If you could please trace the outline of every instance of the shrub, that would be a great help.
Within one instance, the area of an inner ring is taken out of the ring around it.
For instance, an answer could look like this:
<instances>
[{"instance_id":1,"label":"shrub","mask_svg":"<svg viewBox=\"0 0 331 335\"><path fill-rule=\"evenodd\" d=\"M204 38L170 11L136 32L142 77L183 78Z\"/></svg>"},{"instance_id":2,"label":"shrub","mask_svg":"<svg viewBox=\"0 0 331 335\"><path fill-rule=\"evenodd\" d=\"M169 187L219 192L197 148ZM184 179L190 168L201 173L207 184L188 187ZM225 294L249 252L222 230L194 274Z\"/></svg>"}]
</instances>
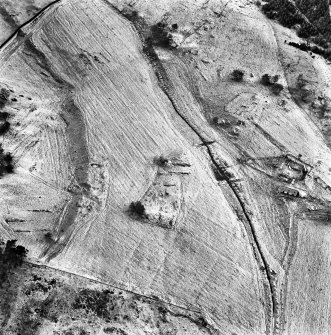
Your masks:
<instances>
[{"instance_id":1,"label":"shrub","mask_svg":"<svg viewBox=\"0 0 331 335\"><path fill-rule=\"evenodd\" d=\"M242 81L244 76L244 72L242 70L236 69L232 72L232 78L233 80L238 82Z\"/></svg>"}]
</instances>

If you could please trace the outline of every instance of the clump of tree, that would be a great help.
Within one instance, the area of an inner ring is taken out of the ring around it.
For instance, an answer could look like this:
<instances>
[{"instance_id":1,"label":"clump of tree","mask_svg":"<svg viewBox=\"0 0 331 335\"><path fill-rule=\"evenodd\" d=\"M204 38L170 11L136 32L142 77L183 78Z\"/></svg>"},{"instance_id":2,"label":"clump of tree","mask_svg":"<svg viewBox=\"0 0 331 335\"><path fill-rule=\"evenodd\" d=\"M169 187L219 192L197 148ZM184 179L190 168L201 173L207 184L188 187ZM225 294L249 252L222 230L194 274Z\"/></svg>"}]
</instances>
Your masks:
<instances>
[{"instance_id":1,"label":"clump of tree","mask_svg":"<svg viewBox=\"0 0 331 335\"><path fill-rule=\"evenodd\" d=\"M297 78L295 92L296 90L297 94L302 101L306 103L309 103L313 101L315 97L315 91L313 90L309 81L307 78L305 78L303 74L299 74Z\"/></svg>"},{"instance_id":2,"label":"clump of tree","mask_svg":"<svg viewBox=\"0 0 331 335\"><path fill-rule=\"evenodd\" d=\"M0 91L0 109L2 109L8 101L10 95L10 91L9 90L5 88L1 88Z\"/></svg>"},{"instance_id":3,"label":"clump of tree","mask_svg":"<svg viewBox=\"0 0 331 335\"><path fill-rule=\"evenodd\" d=\"M173 23L175 24L171 24L173 25L171 26L173 30L177 30L179 26L178 25L177 23Z\"/></svg>"},{"instance_id":4,"label":"clump of tree","mask_svg":"<svg viewBox=\"0 0 331 335\"><path fill-rule=\"evenodd\" d=\"M8 282L9 276L12 271L17 267L21 266L26 256L28 251L24 247L20 245L16 246L16 240L8 240L5 244L3 241L0 247L0 287L3 287L4 283Z\"/></svg>"},{"instance_id":5,"label":"clump of tree","mask_svg":"<svg viewBox=\"0 0 331 335\"><path fill-rule=\"evenodd\" d=\"M279 95L284 88L282 84L278 83L275 83L271 85L271 90L275 95Z\"/></svg>"},{"instance_id":6,"label":"clump of tree","mask_svg":"<svg viewBox=\"0 0 331 335\"><path fill-rule=\"evenodd\" d=\"M9 90L5 88L1 88L0 91L0 135L2 135L8 132L10 128L10 122L8 122L9 114L6 112L1 110L5 107L9 99L10 94ZM11 154L9 153L5 153L0 143L0 176L3 176L4 174L13 172L14 168L13 163L13 158Z\"/></svg>"},{"instance_id":7,"label":"clump of tree","mask_svg":"<svg viewBox=\"0 0 331 335\"><path fill-rule=\"evenodd\" d=\"M161 21L151 26L148 25L144 19L137 11L133 11L127 8L121 12L126 18L132 22L138 31L140 36L144 42L145 53L154 53L150 50L155 46L166 48L173 48L173 43L172 32L178 30L178 25L179 24L175 23L171 25L164 21Z\"/></svg>"},{"instance_id":8,"label":"clump of tree","mask_svg":"<svg viewBox=\"0 0 331 335\"><path fill-rule=\"evenodd\" d=\"M324 49L327 49L329 46L328 40L322 35L317 35L319 36L314 36L309 39L310 42L314 43Z\"/></svg>"},{"instance_id":9,"label":"clump of tree","mask_svg":"<svg viewBox=\"0 0 331 335\"><path fill-rule=\"evenodd\" d=\"M140 24L142 19L139 14L138 11L129 9L130 8L126 8L120 13L124 16L131 22L135 25L138 24Z\"/></svg>"},{"instance_id":10,"label":"clump of tree","mask_svg":"<svg viewBox=\"0 0 331 335\"><path fill-rule=\"evenodd\" d=\"M0 135L2 135L9 131L10 125L11 124L7 121L6 121L1 124L0 125Z\"/></svg>"},{"instance_id":11,"label":"clump of tree","mask_svg":"<svg viewBox=\"0 0 331 335\"><path fill-rule=\"evenodd\" d=\"M279 75L272 76L268 74L264 74L261 78L261 83L266 86L270 86L278 82L279 78Z\"/></svg>"},{"instance_id":12,"label":"clump of tree","mask_svg":"<svg viewBox=\"0 0 331 335\"><path fill-rule=\"evenodd\" d=\"M95 313L99 317L103 319L111 319L113 312L112 306L114 302L116 305L116 299L112 293L108 290L103 291L99 291L87 289L82 289L78 294L72 306L73 309L84 309L89 312Z\"/></svg>"},{"instance_id":13,"label":"clump of tree","mask_svg":"<svg viewBox=\"0 0 331 335\"><path fill-rule=\"evenodd\" d=\"M303 51L308 52L314 53L318 55L320 55L327 59L330 59L331 57L331 48L328 47L328 44L326 44L326 48L324 48L320 46L314 45L307 43L301 43L289 42L288 45L289 45ZM309 39L312 41L314 41L314 39Z\"/></svg>"},{"instance_id":14,"label":"clump of tree","mask_svg":"<svg viewBox=\"0 0 331 335\"><path fill-rule=\"evenodd\" d=\"M48 232L44 234L45 241L50 242L54 241L53 240L53 236L51 232Z\"/></svg>"},{"instance_id":15,"label":"clump of tree","mask_svg":"<svg viewBox=\"0 0 331 335\"><path fill-rule=\"evenodd\" d=\"M329 4L330 6L329 0L304 0L306 1L300 0L295 0L296 5L300 11L300 12L304 14L307 18L316 28L322 35L327 36L331 31L331 20L329 10Z\"/></svg>"},{"instance_id":16,"label":"clump of tree","mask_svg":"<svg viewBox=\"0 0 331 335\"><path fill-rule=\"evenodd\" d=\"M151 27L151 36L149 37L152 41L152 44L156 46L160 46L166 48L172 47L171 46L171 42L172 40L171 35L169 31L170 30L168 25L164 22L158 22L158 23L152 26Z\"/></svg>"},{"instance_id":17,"label":"clump of tree","mask_svg":"<svg viewBox=\"0 0 331 335\"><path fill-rule=\"evenodd\" d=\"M244 75L244 71L237 69L236 69L232 72L231 76L234 81L239 82L243 81Z\"/></svg>"},{"instance_id":18,"label":"clump of tree","mask_svg":"<svg viewBox=\"0 0 331 335\"><path fill-rule=\"evenodd\" d=\"M6 112L0 112L0 135L2 135L8 132L10 128L10 122L8 122L9 114Z\"/></svg>"},{"instance_id":19,"label":"clump of tree","mask_svg":"<svg viewBox=\"0 0 331 335\"><path fill-rule=\"evenodd\" d=\"M145 214L145 208L141 201L137 201L135 202L131 202L130 207L129 205L129 210L130 214L134 215L138 215L139 217L143 217Z\"/></svg>"},{"instance_id":20,"label":"clump of tree","mask_svg":"<svg viewBox=\"0 0 331 335\"><path fill-rule=\"evenodd\" d=\"M274 94L279 95L280 93L283 89L284 88L282 84L278 83L279 77L279 75L276 75L272 76L268 74L264 74L261 78L261 84L265 86L268 86Z\"/></svg>"},{"instance_id":21,"label":"clump of tree","mask_svg":"<svg viewBox=\"0 0 331 335\"><path fill-rule=\"evenodd\" d=\"M330 48L331 36L331 18L329 12L329 1L327 0L304 1L300 0L270 0L265 4L263 5L262 9L267 17L278 20L282 25L296 30L299 37L305 38L316 45L308 47L302 44L298 45L293 44L293 46L297 47L305 51L311 51L320 55L327 59L331 60L331 52Z\"/></svg>"},{"instance_id":22,"label":"clump of tree","mask_svg":"<svg viewBox=\"0 0 331 335\"><path fill-rule=\"evenodd\" d=\"M172 163L170 158L164 157L162 154L161 156L154 158L154 163L159 166L161 167L165 167L171 165Z\"/></svg>"},{"instance_id":23,"label":"clump of tree","mask_svg":"<svg viewBox=\"0 0 331 335\"><path fill-rule=\"evenodd\" d=\"M323 96L321 99L321 106L320 108L321 118L328 117L326 116L330 115L331 109L331 101L329 97Z\"/></svg>"},{"instance_id":24,"label":"clump of tree","mask_svg":"<svg viewBox=\"0 0 331 335\"><path fill-rule=\"evenodd\" d=\"M5 153L2 147L0 145L0 176L2 176L5 174L12 173L14 169L13 158L11 154L9 153Z\"/></svg>"},{"instance_id":25,"label":"clump of tree","mask_svg":"<svg viewBox=\"0 0 331 335\"><path fill-rule=\"evenodd\" d=\"M302 37L306 37L314 35L318 33L317 29L298 8L294 2L286 0L270 0L269 2L263 5L262 9L266 16L272 19L277 19L280 23L286 27L290 28L294 26L299 26L299 33Z\"/></svg>"},{"instance_id":26,"label":"clump of tree","mask_svg":"<svg viewBox=\"0 0 331 335\"><path fill-rule=\"evenodd\" d=\"M0 121L6 121L8 119L9 115L9 113L2 111L0 113Z\"/></svg>"},{"instance_id":27,"label":"clump of tree","mask_svg":"<svg viewBox=\"0 0 331 335\"><path fill-rule=\"evenodd\" d=\"M324 95L320 96L318 96L317 99L312 102L312 106L318 113L318 117L322 119L323 118L330 118L331 110L331 99Z\"/></svg>"}]
</instances>

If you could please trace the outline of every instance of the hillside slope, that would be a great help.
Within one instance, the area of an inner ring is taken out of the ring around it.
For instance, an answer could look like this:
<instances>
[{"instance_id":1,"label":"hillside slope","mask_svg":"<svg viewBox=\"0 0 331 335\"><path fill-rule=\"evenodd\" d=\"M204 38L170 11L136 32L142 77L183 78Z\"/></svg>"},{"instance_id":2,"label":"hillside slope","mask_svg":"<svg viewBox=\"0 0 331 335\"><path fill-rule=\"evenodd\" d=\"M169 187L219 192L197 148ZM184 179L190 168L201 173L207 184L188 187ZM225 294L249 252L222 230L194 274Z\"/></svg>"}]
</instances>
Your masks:
<instances>
[{"instance_id":1,"label":"hillside slope","mask_svg":"<svg viewBox=\"0 0 331 335\"><path fill-rule=\"evenodd\" d=\"M288 42L302 43L294 32L265 17L257 5L249 1L155 1L152 7L149 1L62 0L53 3L19 30L0 50L0 71L4 100L1 112L8 113L9 130L3 133L2 148L13 156L14 171L1 177L1 239L14 239L29 250L28 262L54 269L52 275L67 273L156 300L180 310L172 313L179 334L327 334L331 326L328 318L331 287L329 277L329 206L331 195L329 101L331 94L328 83L331 72L325 59L291 46ZM130 320L121 319L120 326L113 319L106 321L120 334L167 334L166 330L132 325ZM30 334L66 334L67 329L42 313ZM19 293L15 293L16 316L3 315L4 334L16 334L20 308L28 303ZM91 334L106 334L103 326L88 327L84 323L78 327ZM155 310L153 303L148 299L141 308ZM37 299L53 300L53 291ZM194 314L182 317L183 311ZM71 315L67 308L63 315Z\"/></svg>"}]
</instances>

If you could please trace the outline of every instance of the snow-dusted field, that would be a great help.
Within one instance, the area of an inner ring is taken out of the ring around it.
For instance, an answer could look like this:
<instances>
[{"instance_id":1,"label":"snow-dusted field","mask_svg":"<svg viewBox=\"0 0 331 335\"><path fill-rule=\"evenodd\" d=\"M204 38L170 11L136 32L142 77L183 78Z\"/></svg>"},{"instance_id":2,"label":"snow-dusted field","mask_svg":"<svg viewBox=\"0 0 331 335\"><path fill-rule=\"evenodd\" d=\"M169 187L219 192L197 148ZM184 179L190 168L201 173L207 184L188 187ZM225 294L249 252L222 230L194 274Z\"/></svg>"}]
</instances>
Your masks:
<instances>
[{"instance_id":1,"label":"snow-dusted field","mask_svg":"<svg viewBox=\"0 0 331 335\"><path fill-rule=\"evenodd\" d=\"M52 5L4 45L0 52L0 86L11 91L4 110L9 113L10 131L3 135L2 147L14 156L15 172L0 178L1 235L7 239L14 238L29 250L28 261L95 280L122 289L152 297L200 313L207 321L201 332L226 334L327 334L331 325L328 319L330 290L328 227L328 206L331 196L330 153L327 117L322 120L313 113L324 98L331 97L329 88L330 68L322 58L311 56L288 45L284 41L299 41L294 32L268 20L252 1L154 1L134 1L62 0ZM177 48L154 47L158 60L147 57L142 28L121 14L137 9L139 19L149 26L162 22L172 29L172 39ZM309 103L299 100L297 82L299 74L304 75L311 94ZM278 95L260 81L263 74L276 75L283 89ZM232 74L237 69L245 73L241 81L233 81ZM40 334L47 334L53 326L45 325ZM10 35L9 30L0 37L4 40Z\"/></svg>"}]
</instances>

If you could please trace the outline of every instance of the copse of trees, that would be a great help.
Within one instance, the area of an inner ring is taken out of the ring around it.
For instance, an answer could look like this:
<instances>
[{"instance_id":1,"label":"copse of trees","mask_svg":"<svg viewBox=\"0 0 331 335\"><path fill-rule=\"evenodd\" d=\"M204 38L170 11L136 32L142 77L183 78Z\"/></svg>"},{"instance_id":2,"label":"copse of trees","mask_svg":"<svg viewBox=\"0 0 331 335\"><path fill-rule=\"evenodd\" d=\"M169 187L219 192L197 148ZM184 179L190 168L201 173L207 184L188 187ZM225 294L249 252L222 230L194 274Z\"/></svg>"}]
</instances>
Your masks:
<instances>
[{"instance_id":1,"label":"copse of trees","mask_svg":"<svg viewBox=\"0 0 331 335\"><path fill-rule=\"evenodd\" d=\"M311 51L320 55L329 60L331 60L331 20L329 8L329 0L270 0L261 7L266 16L272 19L278 20L281 24L289 28L295 28L299 37L305 38L310 42L317 44L312 46L301 44L292 43L292 46L297 47L304 51Z\"/></svg>"},{"instance_id":2,"label":"copse of trees","mask_svg":"<svg viewBox=\"0 0 331 335\"><path fill-rule=\"evenodd\" d=\"M282 84L278 83L273 83L275 84L271 85L271 90L275 95L279 95L280 93L284 88Z\"/></svg>"},{"instance_id":3,"label":"copse of trees","mask_svg":"<svg viewBox=\"0 0 331 335\"><path fill-rule=\"evenodd\" d=\"M7 102L10 95L10 91L9 90L5 88L1 88L0 91L0 109L2 109L5 105Z\"/></svg>"},{"instance_id":4,"label":"copse of trees","mask_svg":"<svg viewBox=\"0 0 331 335\"><path fill-rule=\"evenodd\" d=\"M1 88L0 91L0 121L2 121L2 123L0 123L0 135L4 134L8 131L10 127L10 123L7 120L9 116L10 115L6 112L1 110L5 107L5 106L9 100L10 92L9 90L5 88Z\"/></svg>"},{"instance_id":5,"label":"copse of trees","mask_svg":"<svg viewBox=\"0 0 331 335\"><path fill-rule=\"evenodd\" d=\"M299 74L297 78L296 85L295 89L296 93L301 100L302 101L306 103L312 103L315 97L315 92L313 88L311 87L310 82L303 74Z\"/></svg>"},{"instance_id":6,"label":"copse of trees","mask_svg":"<svg viewBox=\"0 0 331 335\"><path fill-rule=\"evenodd\" d=\"M307 43L301 43L289 42L288 44L291 46L306 52L311 52L322 56L325 58L330 60L331 56L331 48L327 47L326 49L322 47L320 47L316 45L311 45ZM311 39L313 41L317 39Z\"/></svg>"},{"instance_id":7,"label":"copse of trees","mask_svg":"<svg viewBox=\"0 0 331 335\"><path fill-rule=\"evenodd\" d=\"M9 90L5 88L1 88L0 91L0 135L2 135L8 132L10 128L10 122L8 121L9 115L10 114L5 111L3 111L4 107L8 103L10 94ZM14 168L12 155L9 153L5 153L3 149L1 143L0 146L0 176L4 176L2 175L13 172Z\"/></svg>"},{"instance_id":8,"label":"copse of trees","mask_svg":"<svg viewBox=\"0 0 331 335\"><path fill-rule=\"evenodd\" d=\"M243 81L244 75L244 71L237 69L236 69L232 72L231 76L234 81L238 82Z\"/></svg>"},{"instance_id":9,"label":"copse of trees","mask_svg":"<svg viewBox=\"0 0 331 335\"><path fill-rule=\"evenodd\" d=\"M0 244L0 289L6 283L8 282L9 276L12 271L17 267L21 266L27 254L28 250L21 246L20 245L16 246L16 240L8 240L5 244L3 241L1 246Z\"/></svg>"},{"instance_id":10,"label":"copse of trees","mask_svg":"<svg viewBox=\"0 0 331 335\"><path fill-rule=\"evenodd\" d=\"M143 17L139 15L138 11L131 11L127 9L122 12L125 17L133 23L137 29L140 35L144 41L145 48L151 49L155 46L166 48L172 48L172 36L171 32L178 29L178 25L179 24L175 23L171 25L163 21L161 21L151 26L146 23Z\"/></svg>"},{"instance_id":11,"label":"copse of trees","mask_svg":"<svg viewBox=\"0 0 331 335\"><path fill-rule=\"evenodd\" d=\"M168 25L164 22L158 22L158 23L152 26L151 27L151 34L150 38L153 45L160 46L166 48L172 47L171 46L171 42L172 40L170 32L169 34L169 29Z\"/></svg>"},{"instance_id":12,"label":"copse of trees","mask_svg":"<svg viewBox=\"0 0 331 335\"><path fill-rule=\"evenodd\" d=\"M306 17L298 8L295 3L287 0L270 0L269 2L263 5L262 9L266 16L272 19L277 19L280 23L286 27L290 28L296 25L300 25L300 34L309 36L318 34L318 30L312 23L308 21Z\"/></svg>"},{"instance_id":13,"label":"copse of trees","mask_svg":"<svg viewBox=\"0 0 331 335\"><path fill-rule=\"evenodd\" d=\"M135 202L132 202L129 207L129 210L130 214L140 216L138 217L143 217L145 214L145 208L143 204L139 201Z\"/></svg>"},{"instance_id":14,"label":"copse of trees","mask_svg":"<svg viewBox=\"0 0 331 335\"><path fill-rule=\"evenodd\" d=\"M277 95L281 94L280 93L284 88L282 84L278 83L279 77L279 75L276 75L272 76L268 74L264 74L261 78L261 84L265 86L268 86L273 93Z\"/></svg>"},{"instance_id":15,"label":"copse of trees","mask_svg":"<svg viewBox=\"0 0 331 335\"><path fill-rule=\"evenodd\" d=\"M11 154L9 153L5 153L2 147L0 145L0 176L2 176L5 174L12 173L14 169L13 158Z\"/></svg>"},{"instance_id":16,"label":"copse of trees","mask_svg":"<svg viewBox=\"0 0 331 335\"><path fill-rule=\"evenodd\" d=\"M270 86L275 83L279 80L279 76L278 75L272 76L268 75L270 74L264 74L263 76L262 74L261 80L261 84L265 86Z\"/></svg>"},{"instance_id":17,"label":"copse of trees","mask_svg":"<svg viewBox=\"0 0 331 335\"><path fill-rule=\"evenodd\" d=\"M11 124L7 121L5 121L1 124L0 125L0 135L4 134L9 131L10 125Z\"/></svg>"}]
</instances>

